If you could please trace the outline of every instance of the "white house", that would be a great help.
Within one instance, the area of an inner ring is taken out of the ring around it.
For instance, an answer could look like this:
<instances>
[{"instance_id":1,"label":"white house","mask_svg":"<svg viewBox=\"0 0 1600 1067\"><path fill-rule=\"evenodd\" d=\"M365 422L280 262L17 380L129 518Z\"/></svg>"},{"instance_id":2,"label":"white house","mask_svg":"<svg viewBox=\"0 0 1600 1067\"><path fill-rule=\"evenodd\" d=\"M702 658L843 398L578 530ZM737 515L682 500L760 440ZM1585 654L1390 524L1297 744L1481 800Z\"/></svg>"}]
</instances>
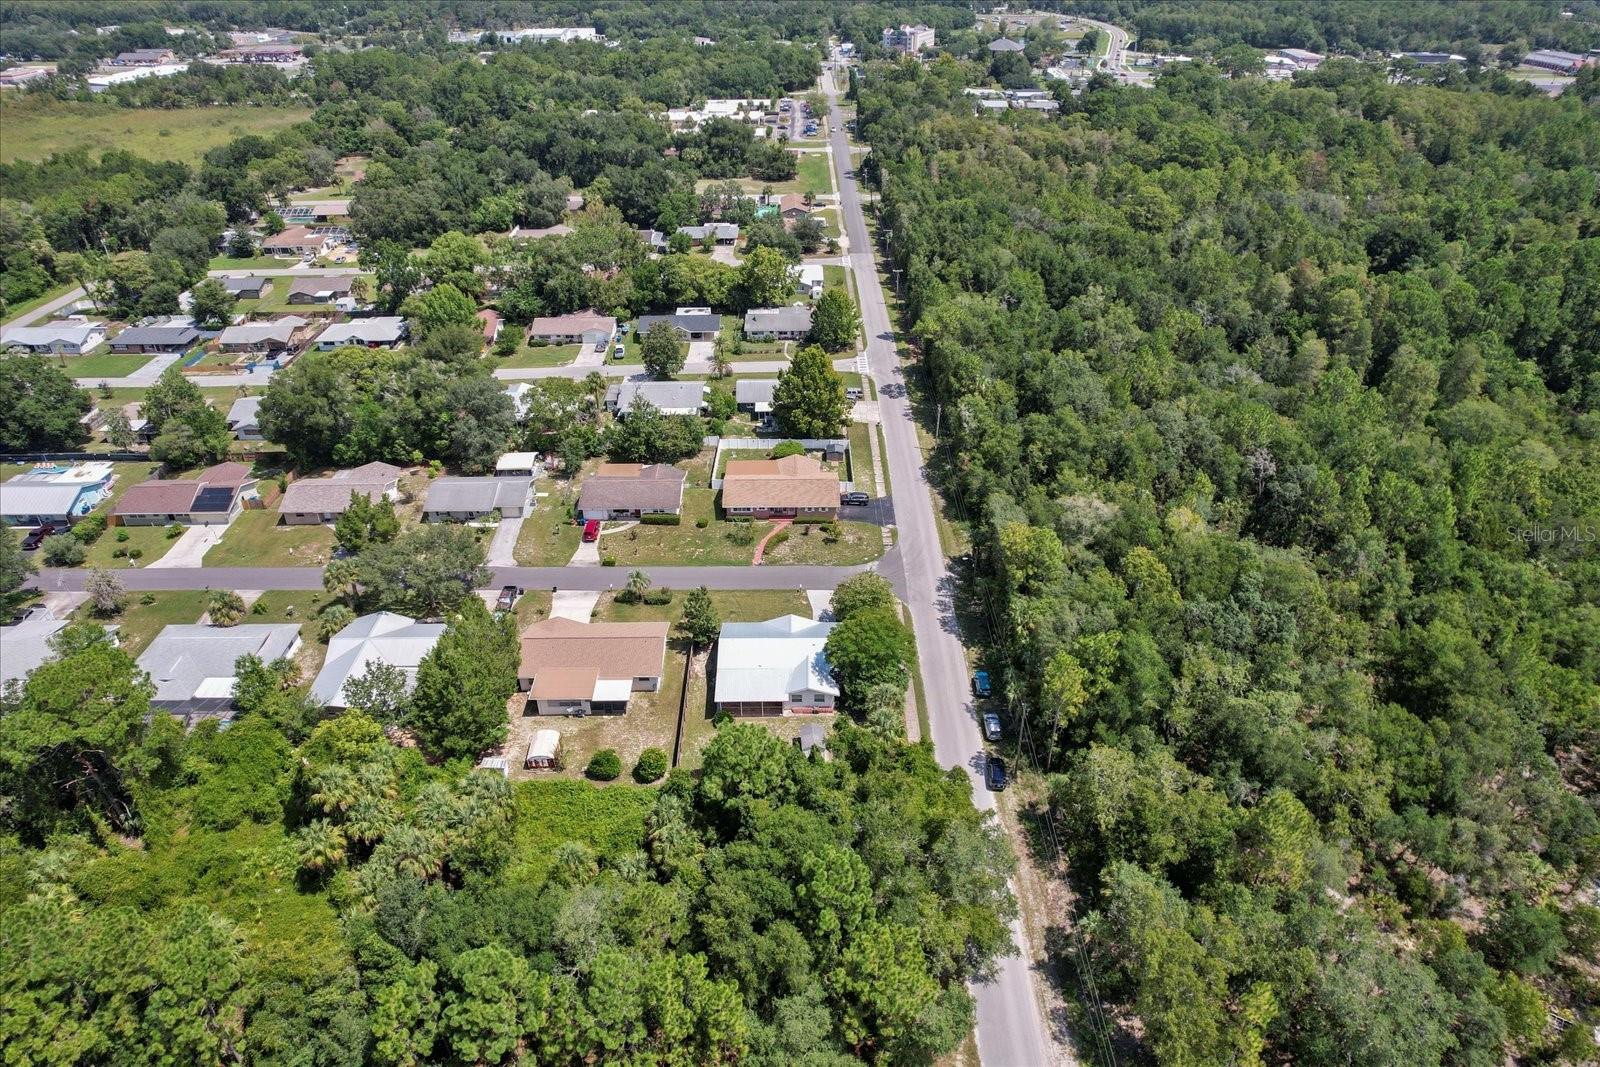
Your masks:
<instances>
[{"instance_id":1,"label":"white house","mask_svg":"<svg viewBox=\"0 0 1600 1067\"><path fill-rule=\"evenodd\" d=\"M788 615L762 623L723 623L719 636L714 697L718 710L727 714L767 716L832 712L840 692L824 654L827 638L834 624Z\"/></svg>"},{"instance_id":2,"label":"white house","mask_svg":"<svg viewBox=\"0 0 1600 1067\"><path fill-rule=\"evenodd\" d=\"M311 694L322 706L340 708L349 707L345 686L349 682L364 675L375 662L399 669L403 673L407 691L415 684L417 668L446 630L445 623L420 623L408 617L390 612L378 612L359 617L329 639L326 661L312 684Z\"/></svg>"},{"instance_id":3,"label":"white house","mask_svg":"<svg viewBox=\"0 0 1600 1067\"><path fill-rule=\"evenodd\" d=\"M34 354L58 354L73 355L87 353L102 344L106 338L105 324L84 319L63 319L52 321L41 326L19 326L0 331L0 348L22 348Z\"/></svg>"}]
</instances>

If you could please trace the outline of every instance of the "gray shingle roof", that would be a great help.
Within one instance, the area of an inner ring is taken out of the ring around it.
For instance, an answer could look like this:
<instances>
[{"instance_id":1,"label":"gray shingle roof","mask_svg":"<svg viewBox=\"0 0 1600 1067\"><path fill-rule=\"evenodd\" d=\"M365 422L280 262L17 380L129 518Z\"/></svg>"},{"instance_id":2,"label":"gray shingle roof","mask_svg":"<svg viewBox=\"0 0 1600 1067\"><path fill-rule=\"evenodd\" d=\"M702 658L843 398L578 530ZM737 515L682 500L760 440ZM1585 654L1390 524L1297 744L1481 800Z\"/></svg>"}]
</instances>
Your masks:
<instances>
[{"instance_id":1,"label":"gray shingle roof","mask_svg":"<svg viewBox=\"0 0 1600 1067\"><path fill-rule=\"evenodd\" d=\"M803 332L811 330L812 309L804 306L750 309L745 315L743 327L746 334L753 335L777 332Z\"/></svg>"},{"instance_id":2,"label":"gray shingle roof","mask_svg":"<svg viewBox=\"0 0 1600 1067\"><path fill-rule=\"evenodd\" d=\"M299 640L299 624L243 624L228 628L197 624L168 624L138 659L138 666L149 674L156 688L154 704L174 710L223 712L232 705L231 690L237 658L251 653L268 663L288 655Z\"/></svg>"},{"instance_id":3,"label":"gray shingle roof","mask_svg":"<svg viewBox=\"0 0 1600 1067\"><path fill-rule=\"evenodd\" d=\"M441 477L432 482L428 490L423 513L461 513L486 514L498 508L521 507L526 506L532 482L525 478L499 477Z\"/></svg>"},{"instance_id":4,"label":"gray shingle roof","mask_svg":"<svg viewBox=\"0 0 1600 1067\"><path fill-rule=\"evenodd\" d=\"M199 337L199 332L194 326L164 326L135 326L124 330L112 340L113 345L127 344L152 345L188 345Z\"/></svg>"},{"instance_id":5,"label":"gray shingle roof","mask_svg":"<svg viewBox=\"0 0 1600 1067\"><path fill-rule=\"evenodd\" d=\"M608 389L607 402L622 414L632 409L635 398L641 398L662 411L673 411L698 410L705 401L705 386L699 381L681 382L643 382L625 381Z\"/></svg>"}]
</instances>

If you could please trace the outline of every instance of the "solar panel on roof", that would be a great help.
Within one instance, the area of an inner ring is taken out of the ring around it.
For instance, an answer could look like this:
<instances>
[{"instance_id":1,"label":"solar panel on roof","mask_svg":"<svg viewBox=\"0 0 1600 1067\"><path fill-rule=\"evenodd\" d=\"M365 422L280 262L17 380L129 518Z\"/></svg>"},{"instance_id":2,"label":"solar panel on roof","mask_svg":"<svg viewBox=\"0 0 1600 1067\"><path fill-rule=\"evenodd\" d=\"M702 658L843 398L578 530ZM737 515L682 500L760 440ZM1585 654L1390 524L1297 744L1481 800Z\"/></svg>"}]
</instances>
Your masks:
<instances>
[{"instance_id":1,"label":"solar panel on roof","mask_svg":"<svg viewBox=\"0 0 1600 1067\"><path fill-rule=\"evenodd\" d=\"M224 487L208 487L200 490L191 506L192 510L196 512L224 512L230 509L233 497L233 489Z\"/></svg>"}]
</instances>

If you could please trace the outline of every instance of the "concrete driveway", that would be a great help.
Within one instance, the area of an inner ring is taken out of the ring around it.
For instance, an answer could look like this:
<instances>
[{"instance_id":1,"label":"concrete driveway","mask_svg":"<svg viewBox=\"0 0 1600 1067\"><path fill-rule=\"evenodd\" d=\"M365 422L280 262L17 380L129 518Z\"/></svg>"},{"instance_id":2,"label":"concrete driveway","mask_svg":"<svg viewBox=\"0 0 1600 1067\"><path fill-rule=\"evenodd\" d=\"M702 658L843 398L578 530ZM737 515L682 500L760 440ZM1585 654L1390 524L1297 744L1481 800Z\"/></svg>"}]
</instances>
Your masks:
<instances>
[{"instance_id":1,"label":"concrete driveway","mask_svg":"<svg viewBox=\"0 0 1600 1067\"><path fill-rule=\"evenodd\" d=\"M486 561L490 567L515 567L514 549L526 516L502 518L495 531L488 546Z\"/></svg>"},{"instance_id":2,"label":"concrete driveway","mask_svg":"<svg viewBox=\"0 0 1600 1067\"><path fill-rule=\"evenodd\" d=\"M175 541L162 558L148 564L146 569L163 568L200 568L207 551L221 540L228 527L224 526L191 526Z\"/></svg>"},{"instance_id":3,"label":"concrete driveway","mask_svg":"<svg viewBox=\"0 0 1600 1067\"><path fill-rule=\"evenodd\" d=\"M686 368L688 363L699 363L708 364L713 360L715 353L715 342L705 341L691 341L688 345Z\"/></svg>"},{"instance_id":4,"label":"concrete driveway","mask_svg":"<svg viewBox=\"0 0 1600 1067\"><path fill-rule=\"evenodd\" d=\"M584 623L589 622L599 598L599 591L572 590L558 590L553 593L550 618L563 618Z\"/></svg>"}]
</instances>

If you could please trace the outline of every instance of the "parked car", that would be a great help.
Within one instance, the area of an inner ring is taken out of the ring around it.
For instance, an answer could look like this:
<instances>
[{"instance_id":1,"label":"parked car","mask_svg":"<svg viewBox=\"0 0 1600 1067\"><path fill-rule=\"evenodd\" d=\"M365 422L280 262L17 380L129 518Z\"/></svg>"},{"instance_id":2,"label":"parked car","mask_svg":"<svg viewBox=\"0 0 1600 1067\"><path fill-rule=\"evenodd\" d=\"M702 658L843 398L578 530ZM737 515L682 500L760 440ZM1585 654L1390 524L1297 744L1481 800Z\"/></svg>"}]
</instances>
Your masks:
<instances>
[{"instance_id":1,"label":"parked car","mask_svg":"<svg viewBox=\"0 0 1600 1067\"><path fill-rule=\"evenodd\" d=\"M1001 722L997 713L989 712L983 715L982 720L984 733L987 740L993 742L999 741L1002 736Z\"/></svg>"},{"instance_id":2,"label":"parked car","mask_svg":"<svg viewBox=\"0 0 1600 1067\"><path fill-rule=\"evenodd\" d=\"M598 540L601 525L599 520L587 520L584 525L582 535L582 541L585 543L592 543Z\"/></svg>"},{"instance_id":3,"label":"parked car","mask_svg":"<svg viewBox=\"0 0 1600 1067\"><path fill-rule=\"evenodd\" d=\"M850 387L845 390L847 399L852 400L860 400L864 397L863 389L856 387Z\"/></svg>"},{"instance_id":4,"label":"parked car","mask_svg":"<svg viewBox=\"0 0 1600 1067\"><path fill-rule=\"evenodd\" d=\"M857 491L842 494L842 503L851 506L866 506L871 502L868 493Z\"/></svg>"},{"instance_id":5,"label":"parked car","mask_svg":"<svg viewBox=\"0 0 1600 1067\"><path fill-rule=\"evenodd\" d=\"M515 585L506 585L502 589L497 600L497 611L511 611L522 591Z\"/></svg>"},{"instance_id":6,"label":"parked car","mask_svg":"<svg viewBox=\"0 0 1600 1067\"><path fill-rule=\"evenodd\" d=\"M985 783L992 792L999 792L1004 790L1008 783L1007 768L1005 760L997 756L991 755L986 758L985 765Z\"/></svg>"},{"instance_id":7,"label":"parked car","mask_svg":"<svg viewBox=\"0 0 1600 1067\"><path fill-rule=\"evenodd\" d=\"M991 683L989 673L985 670L979 670L973 673L972 684L974 694L980 698L988 698L991 694Z\"/></svg>"},{"instance_id":8,"label":"parked car","mask_svg":"<svg viewBox=\"0 0 1600 1067\"><path fill-rule=\"evenodd\" d=\"M626 354L626 350L624 345L619 343L614 347L611 358L615 361L619 361L624 359Z\"/></svg>"},{"instance_id":9,"label":"parked car","mask_svg":"<svg viewBox=\"0 0 1600 1067\"><path fill-rule=\"evenodd\" d=\"M65 523L50 522L40 526L34 529L25 536L21 546L24 551L32 551L37 550L45 539L56 534L67 532L69 528Z\"/></svg>"}]
</instances>

